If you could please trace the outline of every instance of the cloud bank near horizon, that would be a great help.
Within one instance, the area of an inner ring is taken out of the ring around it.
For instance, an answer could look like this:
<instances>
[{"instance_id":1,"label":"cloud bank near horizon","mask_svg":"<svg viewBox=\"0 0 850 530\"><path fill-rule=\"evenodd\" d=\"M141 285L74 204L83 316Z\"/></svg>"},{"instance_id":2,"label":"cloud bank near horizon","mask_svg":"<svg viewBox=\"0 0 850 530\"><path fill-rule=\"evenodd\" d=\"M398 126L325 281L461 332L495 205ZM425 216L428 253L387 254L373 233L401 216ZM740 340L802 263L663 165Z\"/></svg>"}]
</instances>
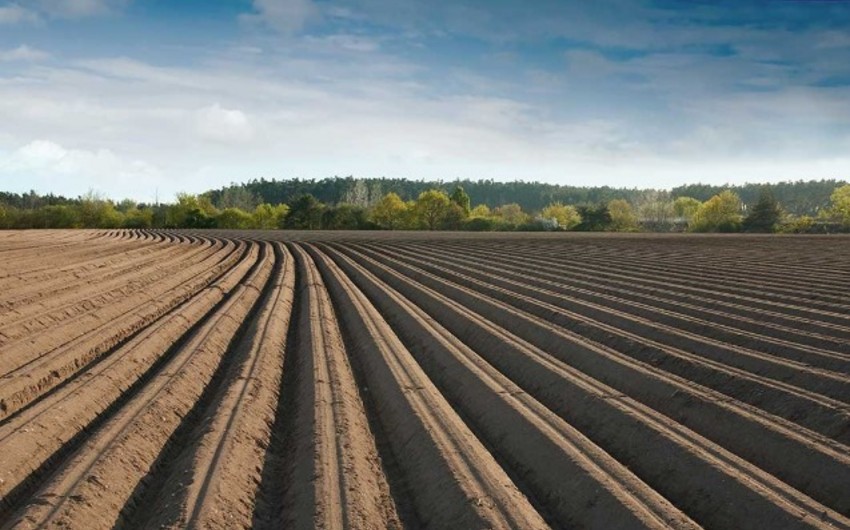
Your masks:
<instances>
[{"instance_id":1,"label":"cloud bank near horizon","mask_svg":"<svg viewBox=\"0 0 850 530\"><path fill-rule=\"evenodd\" d=\"M850 167L850 2L689 2L617 0L594 2L475 0L422 2L413 0L236 0L225 2L142 0L0 0L0 188L16 192L30 190L76 195L92 188L113 196L148 200L183 190L195 192L255 178L320 178L328 176L522 179L578 185L669 187L688 182L729 183L817 178L848 178Z\"/></svg>"}]
</instances>

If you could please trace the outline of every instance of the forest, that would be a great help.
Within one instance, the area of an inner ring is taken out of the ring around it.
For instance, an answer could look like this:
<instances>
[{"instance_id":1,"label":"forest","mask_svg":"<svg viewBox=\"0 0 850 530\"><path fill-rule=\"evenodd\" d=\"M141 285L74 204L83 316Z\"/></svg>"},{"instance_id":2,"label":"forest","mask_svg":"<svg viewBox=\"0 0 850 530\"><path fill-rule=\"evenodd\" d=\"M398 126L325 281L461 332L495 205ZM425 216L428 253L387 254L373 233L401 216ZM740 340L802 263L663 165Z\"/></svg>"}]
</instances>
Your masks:
<instances>
[{"instance_id":1,"label":"forest","mask_svg":"<svg viewBox=\"0 0 850 530\"><path fill-rule=\"evenodd\" d=\"M505 204L516 203L526 212L536 212L555 202L574 205L607 203L612 200L621 199L635 205L659 194L673 200L679 197L691 197L703 202L727 189L738 195L745 204L755 203L764 189L769 191L789 214L815 216L829 205L831 193L848 182L840 180L787 181L769 184L757 183L738 185L724 185L692 184L679 186L667 191L645 188L615 188L607 186L584 187L527 181L498 182L491 179L431 181L396 178L370 178L334 177L324 179L252 180L243 184L234 184L204 193L216 206L226 203L228 198L247 192L256 202L275 204L288 203L297 196L308 194L326 204L349 204L365 207L371 206L387 193L395 193L405 200L416 199L422 192L432 189L443 189L449 192L457 186L462 186L476 204L482 204L492 209Z\"/></svg>"}]
</instances>

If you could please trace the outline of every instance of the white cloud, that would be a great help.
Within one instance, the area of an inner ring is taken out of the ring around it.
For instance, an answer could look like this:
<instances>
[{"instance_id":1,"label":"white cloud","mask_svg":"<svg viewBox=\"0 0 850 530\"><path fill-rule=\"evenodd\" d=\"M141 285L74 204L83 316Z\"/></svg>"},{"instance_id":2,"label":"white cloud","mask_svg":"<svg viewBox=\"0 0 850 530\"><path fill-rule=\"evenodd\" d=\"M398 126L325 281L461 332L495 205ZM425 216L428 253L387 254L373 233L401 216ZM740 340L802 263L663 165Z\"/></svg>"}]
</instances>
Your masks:
<instances>
[{"instance_id":1,"label":"white cloud","mask_svg":"<svg viewBox=\"0 0 850 530\"><path fill-rule=\"evenodd\" d=\"M6 154L0 153L0 170L4 179L11 178L17 181L3 184L5 188L22 190L31 188L74 196L90 188L106 192L109 196L118 197L127 193L141 197L154 185L162 175L158 168L144 161L125 158L108 149L85 150L67 148L51 140L36 139Z\"/></svg>"},{"instance_id":2,"label":"white cloud","mask_svg":"<svg viewBox=\"0 0 850 530\"><path fill-rule=\"evenodd\" d=\"M304 40L307 46L317 51L332 52L338 52L341 50L355 52L372 52L376 51L381 47L377 39L358 35L346 34L335 34L323 37L316 37L308 36Z\"/></svg>"},{"instance_id":3,"label":"white cloud","mask_svg":"<svg viewBox=\"0 0 850 530\"><path fill-rule=\"evenodd\" d=\"M108 14L125 6L129 0L34 0L34 2L41 11L52 17L71 18L80 18Z\"/></svg>"},{"instance_id":4,"label":"white cloud","mask_svg":"<svg viewBox=\"0 0 850 530\"><path fill-rule=\"evenodd\" d=\"M11 25L25 23L38 23L47 18L62 18L71 19L105 15L116 12L128 4L132 0L22 0L18 1L0 5L0 25Z\"/></svg>"},{"instance_id":5,"label":"white cloud","mask_svg":"<svg viewBox=\"0 0 850 530\"><path fill-rule=\"evenodd\" d=\"M126 160L108 149L88 150L67 148L50 140L38 139L20 147L4 160L0 159L0 167L13 171L30 170L39 173L52 173L63 175L84 176L94 178L116 178L121 179L142 178L156 176L159 172L154 166L138 160Z\"/></svg>"},{"instance_id":6,"label":"white cloud","mask_svg":"<svg viewBox=\"0 0 850 530\"><path fill-rule=\"evenodd\" d=\"M246 114L236 109L225 109L217 103L211 106L200 109L197 114L197 131L200 136L205 139L223 143L244 143L250 141L254 134L253 128Z\"/></svg>"},{"instance_id":7,"label":"white cloud","mask_svg":"<svg viewBox=\"0 0 850 530\"><path fill-rule=\"evenodd\" d=\"M40 19L38 13L30 9L25 8L16 3L11 3L9 4L0 6L0 25L12 25L22 23L37 23Z\"/></svg>"},{"instance_id":8,"label":"white cloud","mask_svg":"<svg viewBox=\"0 0 850 530\"><path fill-rule=\"evenodd\" d=\"M312 0L252 0L256 14L242 15L242 19L249 22L258 22L266 25L277 31L289 34L299 32L310 20L319 16L319 10Z\"/></svg>"},{"instance_id":9,"label":"white cloud","mask_svg":"<svg viewBox=\"0 0 850 530\"><path fill-rule=\"evenodd\" d=\"M23 61L35 62L45 60L50 58L50 54L44 51L32 48L26 45L22 45L16 48L8 50L0 50L0 62Z\"/></svg>"}]
</instances>

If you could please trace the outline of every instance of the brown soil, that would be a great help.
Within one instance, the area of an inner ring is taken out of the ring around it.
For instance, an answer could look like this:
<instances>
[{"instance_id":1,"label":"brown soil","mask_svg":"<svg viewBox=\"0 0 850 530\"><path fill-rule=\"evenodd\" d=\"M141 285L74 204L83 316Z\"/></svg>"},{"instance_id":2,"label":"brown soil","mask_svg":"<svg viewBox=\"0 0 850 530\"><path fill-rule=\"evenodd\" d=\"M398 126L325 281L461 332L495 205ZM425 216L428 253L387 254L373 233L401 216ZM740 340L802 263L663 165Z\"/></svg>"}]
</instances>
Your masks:
<instances>
[{"instance_id":1,"label":"brown soil","mask_svg":"<svg viewBox=\"0 0 850 530\"><path fill-rule=\"evenodd\" d=\"M169 231L109 230L0 232L0 528L735 528L850 528L850 238L804 237L635 235Z\"/></svg>"}]
</instances>

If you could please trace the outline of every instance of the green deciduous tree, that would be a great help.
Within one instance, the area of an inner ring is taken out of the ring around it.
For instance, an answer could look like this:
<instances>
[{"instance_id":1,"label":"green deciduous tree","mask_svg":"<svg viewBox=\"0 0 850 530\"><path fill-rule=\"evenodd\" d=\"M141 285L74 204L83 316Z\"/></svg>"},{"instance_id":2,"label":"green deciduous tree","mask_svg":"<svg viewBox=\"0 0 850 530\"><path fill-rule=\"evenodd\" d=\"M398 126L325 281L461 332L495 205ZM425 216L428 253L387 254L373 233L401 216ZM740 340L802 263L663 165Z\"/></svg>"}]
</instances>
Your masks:
<instances>
[{"instance_id":1,"label":"green deciduous tree","mask_svg":"<svg viewBox=\"0 0 850 530\"><path fill-rule=\"evenodd\" d=\"M676 216L673 202L668 191L646 191L639 197L635 203L635 212L642 228L657 231L667 231L671 229Z\"/></svg>"},{"instance_id":2,"label":"green deciduous tree","mask_svg":"<svg viewBox=\"0 0 850 530\"><path fill-rule=\"evenodd\" d=\"M581 217L575 207L564 204L560 202L554 202L545 207L541 212L541 217L548 219L555 219L561 229L570 230L581 223Z\"/></svg>"},{"instance_id":3,"label":"green deciduous tree","mask_svg":"<svg viewBox=\"0 0 850 530\"><path fill-rule=\"evenodd\" d=\"M410 200L405 202L405 209L401 218L399 229L408 230L413 230L421 228L419 221L415 200Z\"/></svg>"},{"instance_id":4,"label":"green deciduous tree","mask_svg":"<svg viewBox=\"0 0 850 530\"><path fill-rule=\"evenodd\" d=\"M372 210L371 215L372 220L382 228L392 230L402 228L407 210L407 205L396 193L390 192L383 196L375 205Z\"/></svg>"},{"instance_id":5,"label":"green deciduous tree","mask_svg":"<svg viewBox=\"0 0 850 530\"><path fill-rule=\"evenodd\" d=\"M693 216L689 225L689 229L694 232L732 232L739 231L742 225L741 202L737 194L727 190L712 197L700 206Z\"/></svg>"},{"instance_id":6,"label":"green deciduous tree","mask_svg":"<svg viewBox=\"0 0 850 530\"><path fill-rule=\"evenodd\" d=\"M145 228L149 228L153 227L154 213L153 209L146 207L141 208L137 207L133 207L125 211L123 227L140 229Z\"/></svg>"},{"instance_id":7,"label":"green deciduous tree","mask_svg":"<svg viewBox=\"0 0 850 530\"><path fill-rule=\"evenodd\" d=\"M468 212L463 209L460 205L452 201L449 206L444 215L439 228L446 230L460 230L463 226L465 220L468 219Z\"/></svg>"},{"instance_id":8,"label":"green deciduous tree","mask_svg":"<svg viewBox=\"0 0 850 530\"><path fill-rule=\"evenodd\" d=\"M674 214L686 222L689 222L702 204L699 200L691 197L678 197L673 203Z\"/></svg>"},{"instance_id":9,"label":"green deciduous tree","mask_svg":"<svg viewBox=\"0 0 850 530\"><path fill-rule=\"evenodd\" d=\"M117 210L123 213L129 211L138 207L138 204L132 199L123 199L115 205Z\"/></svg>"},{"instance_id":10,"label":"green deciduous tree","mask_svg":"<svg viewBox=\"0 0 850 530\"><path fill-rule=\"evenodd\" d=\"M43 219L43 226L46 228L75 228L81 226L80 215L79 209L72 205L50 205L42 208L40 212L37 211Z\"/></svg>"},{"instance_id":11,"label":"green deciduous tree","mask_svg":"<svg viewBox=\"0 0 850 530\"><path fill-rule=\"evenodd\" d=\"M626 201L622 199L616 199L608 202L607 206L611 221L608 229L616 231L636 231L638 227L638 220L630 204Z\"/></svg>"},{"instance_id":12,"label":"green deciduous tree","mask_svg":"<svg viewBox=\"0 0 850 530\"><path fill-rule=\"evenodd\" d=\"M504 227L512 229L529 222L529 216L524 212L519 204L515 203L509 203L495 208L493 214Z\"/></svg>"},{"instance_id":13,"label":"green deciduous tree","mask_svg":"<svg viewBox=\"0 0 850 530\"><path fill-rule=\"evenodd\" d=\"M257 205L252 214L254 227L260 229L270 229L283 228L284 222L289 210L288 204L280 204L273 206L267 203Z\"/></svg>"},{"instance_id":14,"label":"green deciduous tree","mask_svg":"<svg viewBox=\"0 0 850 530\"><path fill-rule=\"evenodd\" d=\"M93 191L92 190L80 197L78 210L79 214L79 226L86 228L117 228L121 226L123 221L123 216L120 212L116 210L115 205L110 201L105 199Z\"/></svg>"},{"instance_id":15,"label":"green deciduous tree","mask_svg":"<svg viewBox=\"0 0 850 530\"><path fill-rule=\"evenodd\" d=\"M446 193L440 190L433 189L421 193L417 199L415 208L416 216L418 223L430 230L434 230L441 225L449 209L451 201Z\"/></svg>"},{"instance_id":16,"label":"green deciduous tree","mask_svg":"<svg viewBox=\"0 0 850 530\"><path fill-rule=\"evenodd\" d=\"M167 206L165 220L167 226L179 228L209 228L213 226L218 212L208 198L185 193L177 193L177 203Z\"/></svg>"},{"instance_id":17,"label":"green deciduous tree","mask_svg":"<svg viewBox=\"0 0 850 530\"><path fill-rule=\"evenodd\" d=\"M215 219L217 228L228 229L246 229L253 228L254 224L252 215L238 208L230 207L221 211Z\"/></svg>"},{"instance_id":18,"label":"green deciduous tree","mask_svg":"<svg viewBox=\"0 0 850 530\"><path fill-rule=\"evenodd\" d=\"M490 209L487 205L483 204L479 204L473 208L470 212L470 218L488 218L492 217L492 213Z\"/></svg>"},{"instance_id":19,"label":"green deciduous tree","mask_svg":"<svg viewBox=\"0 0 850 530\"><path fill-rule=\"evenodd\" d=\"M835 189L830 198L831 204L830 202L829 215L833 220L846 226L850 226L850 185L845 185Z\"/></svg>"}]
</instances>

